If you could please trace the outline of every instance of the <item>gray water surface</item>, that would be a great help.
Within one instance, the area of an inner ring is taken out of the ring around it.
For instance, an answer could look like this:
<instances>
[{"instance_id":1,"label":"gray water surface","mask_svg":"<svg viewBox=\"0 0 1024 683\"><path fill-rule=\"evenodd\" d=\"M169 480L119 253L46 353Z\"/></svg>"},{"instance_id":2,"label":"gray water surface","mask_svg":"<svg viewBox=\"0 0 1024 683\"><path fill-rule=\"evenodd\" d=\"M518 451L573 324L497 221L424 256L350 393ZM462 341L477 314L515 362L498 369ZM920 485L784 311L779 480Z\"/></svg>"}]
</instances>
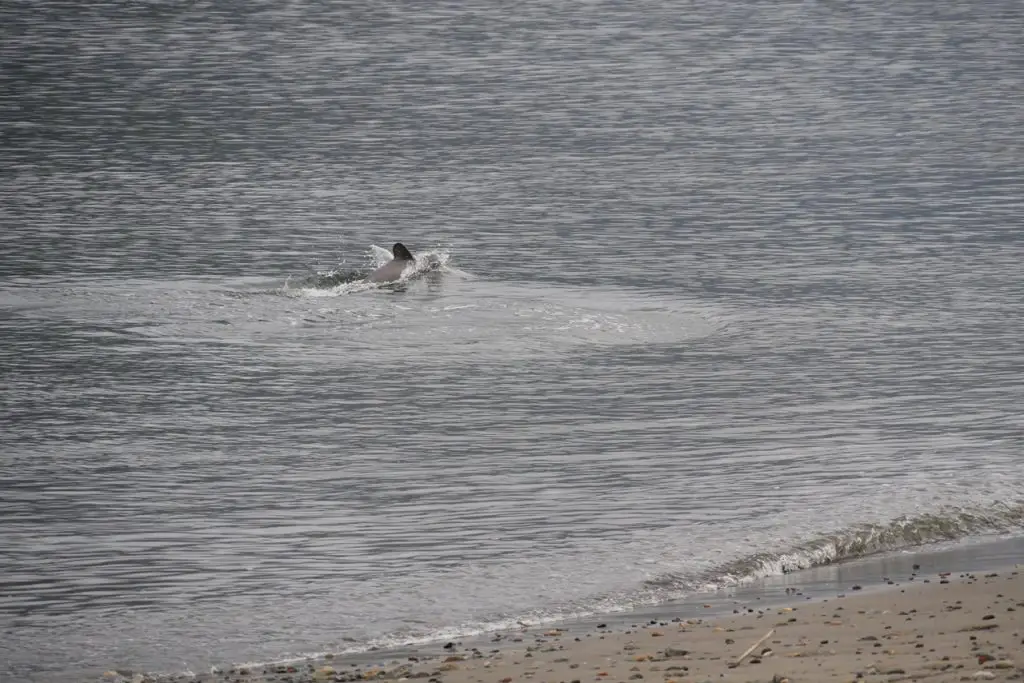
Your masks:
<instances>
[{"instance_id":1,"label":"gray water surface","mask_svg":"<svg viewBox=\"0 0 1024 683\"><path fill-rule=\"evenodd\" d=\"M1024 9L1019 2L523 2L329 4L308 2L70 3L48 0L0 7L0 676L5 681L81 680L113 667L168 672L473 633L521 620L554 619L660 603L690 591L879 549L1021 527L1024 509L1024 65ZM441 268L416 273L399 287L369 288L357 283L398 239Z\"/></svg>"}]
</instances>

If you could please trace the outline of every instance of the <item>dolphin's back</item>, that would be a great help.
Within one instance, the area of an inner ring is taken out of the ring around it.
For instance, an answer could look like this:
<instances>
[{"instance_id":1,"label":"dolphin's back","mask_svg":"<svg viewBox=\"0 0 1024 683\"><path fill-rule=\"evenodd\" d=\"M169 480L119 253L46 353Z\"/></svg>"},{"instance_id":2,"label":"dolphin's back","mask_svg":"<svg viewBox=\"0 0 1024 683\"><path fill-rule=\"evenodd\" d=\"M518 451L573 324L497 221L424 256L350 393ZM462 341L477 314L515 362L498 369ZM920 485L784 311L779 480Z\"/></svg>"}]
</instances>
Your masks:
<instances>
[{"instance_id":1,"label":"dolphin's back","mask_svg":"<svg viewBox=\"0 0 1024 683\"><path fill-rule=\"evenodd\" d=\"M405 260L393 259L377 269L369 275L368 282L387 282L399 280L409 261Z\"/></svg>"}]
</instances>

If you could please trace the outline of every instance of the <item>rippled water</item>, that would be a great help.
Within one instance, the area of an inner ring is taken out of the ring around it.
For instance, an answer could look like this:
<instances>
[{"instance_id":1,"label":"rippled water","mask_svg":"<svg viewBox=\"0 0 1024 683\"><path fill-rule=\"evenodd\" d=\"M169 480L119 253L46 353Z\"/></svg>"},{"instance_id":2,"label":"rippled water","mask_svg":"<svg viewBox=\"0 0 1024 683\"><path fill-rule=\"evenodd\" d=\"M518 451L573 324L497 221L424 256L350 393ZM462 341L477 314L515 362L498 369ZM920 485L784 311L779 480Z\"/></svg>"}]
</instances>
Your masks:
<instances>
[{"instance_id":1,"label":"rippled water","mask_svg":"<svg viewBox=\"0 0 1024 683\"><path fill-rule=\"evenodd\" d=\"M889 547L1021 526L1024 515L1024 64L1019 47L1024 9L1018 2L784 3L540 2L382 3L68 3L51 1L0 7L0 378L0 675L5 680L65 680L115 667L168 671L386 644L666 600L704 586ZM390 288L358 284L396 239L443 266Z\"/></svg>"}]
</instances>

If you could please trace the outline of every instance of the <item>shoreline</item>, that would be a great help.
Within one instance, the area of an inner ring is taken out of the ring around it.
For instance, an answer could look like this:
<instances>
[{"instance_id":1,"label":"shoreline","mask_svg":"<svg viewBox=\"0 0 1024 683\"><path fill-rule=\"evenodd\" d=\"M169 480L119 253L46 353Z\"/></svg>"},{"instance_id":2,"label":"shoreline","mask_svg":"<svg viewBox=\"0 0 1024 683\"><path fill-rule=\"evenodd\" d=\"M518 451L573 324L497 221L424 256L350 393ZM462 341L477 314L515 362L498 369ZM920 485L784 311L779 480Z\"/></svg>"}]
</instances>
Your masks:
<instances>
[{"instance_id":1,"label":"shoreline","mask_svg":"<svg viewBox=\"0 0 1024 683\"><path fill-rule=\"evenodd\" d=\"M986 573L915 575L918 581L904 587L858 594L862 587L857 585L831 599L813 600L792 592L792 605L771 607L746 605L730 616L646 621L619 632L600 628L590 634L552 628L522 640L522 647L504 652L456 652L425 667L391 670L410 678L427 675L445 683L511 683L516 680L559 681L627 681L652 679L677 682L721 680L790 682L858 679L883 675L887 681L928 679L938 681L983 680L1022 680L1024 669L1024 577L1016 568Z\"/></svg>"},{"instance_id":2,"label":"shoreline","mask_svg":"<svg viewBox=\"0 0 1024 683\"><path fill-rule=\"evenodd\" d=\"M127 671L108 671L101 680L167 683L174 681L253 683L303 683L308 681L423 680L427 683L577 683L667 682L673 674L679 683L705 680L770 681L775 674L793 681L852 680L869 669L863 651L822 653L808 634L836 628L803 620L842 600L840 611L855 609L865 617L857 633L881 639L898 626L891 605L900 605L941 625L969 617L981 619L982 604L1006 603L994 628L981 630L994 652L1021 652L1019 656L1000 659L1002 669L977 667L969 672L987 671L998 677L978 680L1024 680L1024 625L1024 577L1016 563L1024 562L1024 536L964 540L876 555L762 579L748 585L691 595L686 600L630 611L479 635L446 644L440 641L423 645L215 670L209 673L147 676ZM765 631L778 621L777 630L757 652L768 646L778 652L804 640L811 653L805 657L769 655L760 659L771 666L727 668L726 662L754 642L757 629ZM952 673L938 669L901 674L875 680L912 680L902 676L947 682L969 666L961 656ZM949 641L949 633L922 631L920 618L911 630L923 640L963 653L963 643ZM954 611L942 611L954 593L964 606ZM824 671L810 675L802 666L813 659ZM691 652L685 656L666 657L666 648ZM600 661L604 676L585 669ZM889 667L910 672L909 663ZM826 659L833 673L824 673Z\"/></svg>"}]
</instances>

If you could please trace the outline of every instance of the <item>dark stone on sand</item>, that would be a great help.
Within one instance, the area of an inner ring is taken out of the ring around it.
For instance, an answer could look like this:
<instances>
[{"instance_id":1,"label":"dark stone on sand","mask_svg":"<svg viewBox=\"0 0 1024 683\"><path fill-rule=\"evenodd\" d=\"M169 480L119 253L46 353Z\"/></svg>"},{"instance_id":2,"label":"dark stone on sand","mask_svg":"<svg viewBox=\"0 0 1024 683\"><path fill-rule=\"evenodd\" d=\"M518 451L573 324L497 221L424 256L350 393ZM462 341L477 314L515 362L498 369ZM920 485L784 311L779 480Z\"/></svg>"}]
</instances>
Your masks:
<instances>
[{"instance_id":1,"label":"dark stone on sand","mask_svg":"<svg viewBox=\"0 0 1024 683\"><path fill-rule=\"evenodd\" d=\"M995 616L991 614L987 614L989 615L984 615L981 619L985 621L995 619Z\"/></svg>"},{"instance_id":2,"label":"dark stone on sand","mask_svg":"<svg viewBox=\"0 0 1024 683\"><path fill-rule=\"evenodd\" d=\"M853 586L852 586L851 590L856 591L862 590L862 587L859 585L855 585Z\"/></svg>"},{"instance_id":3,"label":"dark stone on sand","mask_svg":"<svg viewBox=\"0 0 1024 683\"><path fill-rule=\"evenodd\" d=\"M664 650L665 657L684 657L689 654L689 650L680 649L669 647Z\"/></svg>"},{"instance_id":4,"label":"dark stone on sand","mask_svg":"<svg viewBox=\"0 0 1024 683\"><path fill-rule=\"evenodd\" d=\"M448 650L452 650L456 647L454 642L447 642L443 647L444 649Z\"/></svg>"}]
</instances>

